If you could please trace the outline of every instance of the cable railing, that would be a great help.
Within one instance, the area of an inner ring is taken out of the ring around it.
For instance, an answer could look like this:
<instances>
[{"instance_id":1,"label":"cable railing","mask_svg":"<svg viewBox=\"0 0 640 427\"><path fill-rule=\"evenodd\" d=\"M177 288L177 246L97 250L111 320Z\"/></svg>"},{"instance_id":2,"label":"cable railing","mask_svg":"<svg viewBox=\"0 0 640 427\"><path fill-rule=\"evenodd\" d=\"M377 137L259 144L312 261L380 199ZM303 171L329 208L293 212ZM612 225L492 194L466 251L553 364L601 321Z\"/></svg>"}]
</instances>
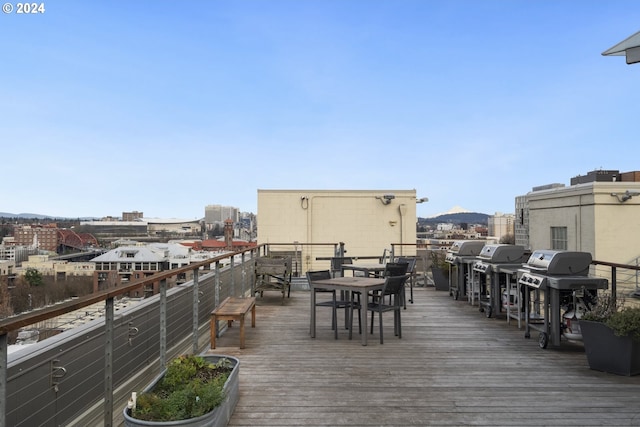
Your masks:
<instances>
[{"instance_id":1,"label":"cable railing","mask_svg":"<svg viewBox=\"0 0 640 427\"><path fill-rule=\"evenodd\" d=\"M254 281L254 258L263 256L295 255L294 273L301 275L313 264L311 254L335 254L345 247L340 243L293 243L263 244L253 248L217 256L176 269L164 271L86 296L17 315L0 320L0 426L61 425L73 424L113 426L115 405L126 401L131 390L142 388L165 366L169 358L186 353L200 353L209 346L210 313L228 296L245 296L250 294ZM81 310L90 310L103 303L100 317L24 348L8 356L8 333L48 322ZM160 289L157 294L140 299L123 310L119 303L128 294L142 287ZM175 279L186 275L194 278L186 283Z\"/></svg>"},{"instance_id":2,"label":"cable railing","mask_svg":"<svg viewBox=\"0 0 640 427\"><path fill-rule=\"evenodd\" d=\"M82 403L88 395L102 401L102 406L95 411L104 414L103 426L113 426L114 398L118 386L127 380L128 370L138 372L154 364L158 372L166 363L168 357L179 351L199 352L203 346L200 342L201 329L208 328L209 313L227 296L247 295L251 288L252 260L262 248L258 247L214 257L173 270L159 272L150 276L80 298L13 316L0 321L0 427L21 425L64 424L79 411L89 410L92 405ZM66 331L13 354L10 362L8 355L8 333L92 306L97 303L104 303L103 317L77 329ZM116 300L134 290L159 283L159 293L142 301L124 312L115 313ZM187 273L193 273L193 281L170 288L171 279ZM86 360L87 352L91 352L91 360ZM81 352L73 351L77 348L84 348ZM64 383L76 385L67 388Z\"/></svg>"}]
</instances>

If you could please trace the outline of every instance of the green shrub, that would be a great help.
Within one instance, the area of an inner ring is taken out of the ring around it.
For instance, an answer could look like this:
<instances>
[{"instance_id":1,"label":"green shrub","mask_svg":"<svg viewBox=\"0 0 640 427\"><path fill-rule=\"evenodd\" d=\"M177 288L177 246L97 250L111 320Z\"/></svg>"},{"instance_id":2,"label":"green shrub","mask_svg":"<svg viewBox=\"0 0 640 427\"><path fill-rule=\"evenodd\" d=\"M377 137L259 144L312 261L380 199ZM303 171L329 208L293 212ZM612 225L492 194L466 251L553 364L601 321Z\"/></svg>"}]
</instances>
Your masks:
<instances>
[{"instance_id":1,"label":"green shrub","mask_svg":"<svg viewBox=\"0 0 640 427\"><path fill-rule=\"evenodd\" d=\"M627 307L612 314L605 324L611 328L617 336L630 336L635 340L640 340L640 308L636 308Z\"/></svg>"},{"instance_id":2,"label":"green shrub","mask_svg":"<svg viewBox=\"0 0 640 427\"><path fill-rule=\"evenodd\" d=\"M612 329L617 336L630 336L636 340L640 340L640 307L625 307L625 301L624 297L613 299L610 293L603 293L597 297L596 305L582 316L582 320L595 321L603 323Z\"/></svg>"},{"instance_id":3,"label":"green shrub","mask_svg":"<svg viewBox=\"0 0 640 427\"><path fill-rule=\"evenodd\" d=\"M175 358L170 362L162 379L153 390L138 395L136 405L131 415L137 419L149 421L177 421L201 416L211 411L225 400L223 387L232 370L232 363L227 359L221 359L215 364L208 363L202 356L187 355Z\"/></svg>"},{"instance_id":4,"label":"green shrub","mask_svg":"<svg viewBox=\"0 0 640 427\"><path fill-rule=\"evenodd\" d=\"M623 297L614 299L610 292L603 292L597 296L595 306L583 314L582 319L585 320L601 322L606 322L611 317L613 313L620 311L624 305L625 301Z\"/></svg>"}]
</instances>

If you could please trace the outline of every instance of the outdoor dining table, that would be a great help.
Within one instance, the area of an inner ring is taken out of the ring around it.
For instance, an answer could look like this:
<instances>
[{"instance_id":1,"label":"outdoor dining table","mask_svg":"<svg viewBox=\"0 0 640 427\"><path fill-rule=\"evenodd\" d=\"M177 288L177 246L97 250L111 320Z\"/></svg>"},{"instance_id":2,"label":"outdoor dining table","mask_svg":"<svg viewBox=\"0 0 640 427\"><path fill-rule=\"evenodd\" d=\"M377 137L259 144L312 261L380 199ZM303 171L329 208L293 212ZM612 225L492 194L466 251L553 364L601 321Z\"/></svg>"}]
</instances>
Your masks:
<instances>
[{"instance_id":1,"label":"outdoor dining table","mask_svg":"<svg viewBox=\"0 0 640 427\"><path fill-rule=\"evenodd\" d=\"M364 299L361 303L363 308L360 311L360 323L365 328L361 336L361 345L367 346L367 335L366 331L367 319L367 296L369 292L380 290L384 288L385 279L381 278L365 277L335 277L335 278L319 280L310 282L310 304L311 309L310 324L311 337L315 339L316 331L316 295L315 288L328 289L333 289L337 291L343 291L348 293L349 298L353 299L353 292L360 292Z\"/></svg>"},{"instance_id":2,"label":"outdoor dining table","mask_svg":"<svg viewBox=\"0 0 640 427\"><path fill-rule=\"evenodd\" d=\"M343 271L350 270L354 272L359 271L364 272L364 276L381 276L381 273L385 271L386 266L385 264L377 263L369 263L367 264L344 264L341 266Z\"/></svg>"}]
</instances>

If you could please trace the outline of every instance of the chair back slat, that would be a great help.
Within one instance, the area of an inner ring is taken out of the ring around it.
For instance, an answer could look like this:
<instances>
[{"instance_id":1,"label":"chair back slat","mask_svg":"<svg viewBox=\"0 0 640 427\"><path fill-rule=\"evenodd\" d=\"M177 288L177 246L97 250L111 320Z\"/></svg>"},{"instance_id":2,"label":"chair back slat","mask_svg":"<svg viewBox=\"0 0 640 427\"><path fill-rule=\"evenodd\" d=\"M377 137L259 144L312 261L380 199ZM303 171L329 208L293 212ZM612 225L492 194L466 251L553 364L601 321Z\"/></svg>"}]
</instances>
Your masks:
<instances>
[{"instance_id":1,"label":"chair back slat","mask_svg":"<svg viewBox=\"0 0 640 427\"><path fill-rule=\"evenodd\" d=\"M406 257L398 257L395 262L402 263L406 263L408 264L407 273L413 273L415 269L417 260L416 258Z\"/></svg>"},{"instance_id":2,"label":"chair back slat","mask_svg":"<svg viewBox=\"0 0 640 427\"><path fill-rule=\"evenodd\" d=\"M306 275L309 282L317 281L318 280L331 279L331 272L328 270L319 270L317 271L307 271Z\"/></svg>"},{"instance_id":3,"label":"chair back slat","mask_svg":"<svg viewBox=\"0 0 640 427\"><path fill-rule=\"evenodd\" d=\"M402 275L392 276L388 276L385 278L385 282L383 290L383 295L399 295L404 288L405 281L409 278L409 274L404 274Z\"/></svg>"},{"instance_id":4,"label":"chair back slat","mask_svg":"<svg viewBox=\"0 0 640 427\"><path fill-rule=\"evenodd\" d=\"M388 262L385 266L384 277L393 276L400 276L406 274L408 270L408 263L404 262Z\"/></svg>"}]
</instances>

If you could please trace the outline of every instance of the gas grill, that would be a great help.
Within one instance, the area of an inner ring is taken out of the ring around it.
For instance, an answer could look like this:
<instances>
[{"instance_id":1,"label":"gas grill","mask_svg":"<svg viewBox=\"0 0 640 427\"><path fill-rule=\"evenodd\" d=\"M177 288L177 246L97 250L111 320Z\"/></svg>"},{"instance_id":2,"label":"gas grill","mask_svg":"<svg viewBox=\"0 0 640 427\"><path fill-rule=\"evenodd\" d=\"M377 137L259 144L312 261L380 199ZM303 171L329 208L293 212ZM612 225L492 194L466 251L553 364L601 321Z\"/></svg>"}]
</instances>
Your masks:
<instances>
[{"instance_id":1,"label":"gas grill","mask_svg":"<svg viewBox=\"0 0 640 427\"><path fill-rule=\"evenodd\" d=\"M511 279L526 260L524 248L518 245L502 244L487 244L482 249L473 265L474 274L473 278L474 288L478 288L478 300L481 312L485 312L486 316L489 317L502 311L503 306L502 301L503 289L506 293L508 298L504 307L510 311L513 292L515 282Z\"/></svg>"},{"instance_id":2,"label":"gas grill","mask_svg":"<svg viewBox=\"0 0 640 427\"><path fill-rule=\"evenodd\" d=\"M467 282L471 280L471 267L477 256L485 245L486 241L476 240L461 240L453 242L446 255L445 260L449 265L449 294L458 300L461 295L466 295L467 291Z\"/></svg>"},{"instance_id":3,"label":"gas grill","mask_svg":"<svg viewBox=\"0 0 640 427\"><path fill-rule=\"evenodd\" d=\"M539 342L540 348L546 348L550 339L554 346L560 345L561 334L570 340L581 340L579 320L584 312L590 310L597 296L597 290L608 289L608 279L589 277L589 269L592 259L591 254L587 252L559 251L554 250L538 250L533 252L521 270L522 273L518 283L526 288L525 295L525 317L526 321L525 338L530 338L530 328L540 331ZM544 322L542 326L534 325L531 320L539 313L542 304ZM539 312L532 315L531 310L532 300L534 309ZM530 299L533 293L534 300ZM541 293L544 298L540 300Z\"/></svg>"}]
</instances>

